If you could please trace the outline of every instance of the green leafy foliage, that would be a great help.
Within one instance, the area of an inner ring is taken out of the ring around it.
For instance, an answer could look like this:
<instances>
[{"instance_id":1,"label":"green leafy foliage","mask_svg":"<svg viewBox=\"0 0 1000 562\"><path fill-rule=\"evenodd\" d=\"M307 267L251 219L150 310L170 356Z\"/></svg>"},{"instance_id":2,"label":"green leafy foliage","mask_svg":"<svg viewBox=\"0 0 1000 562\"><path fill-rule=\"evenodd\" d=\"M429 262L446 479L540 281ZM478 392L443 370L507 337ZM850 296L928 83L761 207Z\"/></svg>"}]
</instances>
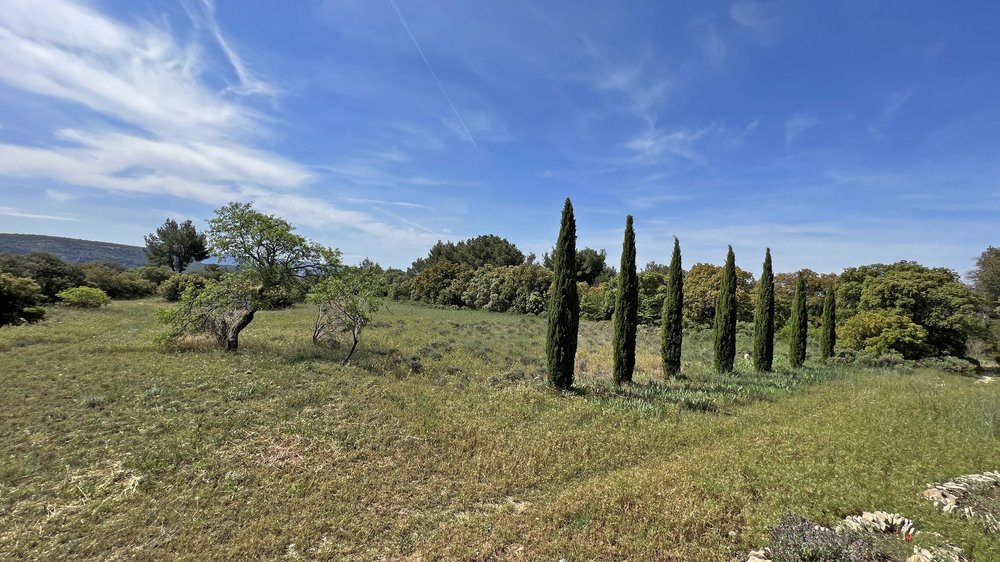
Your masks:
<instances>
[{"instance_id":1,"label":"green leafy foliage","mask_svg":"<svg viewBox=\"0 0 1000 562\"><path fill-rule=\"evenodd\" d=\"M218 344L227 351L237 351L239 333L251 323L257 311L293 302L304 293L304 279L330 274L340 267L340 252L311 242L293 232L295 228L282 218L255 211L250 203L233 202L216 210L207 236L214 254L221 260L233 261L239 268L237 273L224 275L220 281L209 284L196 295L194 287L186 288L177 307L162 316L162 320L171 327L162 337L170 339L189 333L207 333L215 337Z\"/></svg>"},{"instance_id":2,"label":"green leafy foliage","mask_svg":"<svg viewBox=\"0 0 1000 562\"><path fill-rule=\"evenodd\" d=\"M68 263L52 254L41 252L32 252L26 255L0 254L0 270L16 277L23 277L30 278L37 283L43 296L49 301L55 301L57 293L63 290L85 284L85 278L83 270L79 265Z\"/></svg>"},{"instance_id":3,"label":"green leafy foliage","mask_svg":"<svg viewBox=\"0 0 1000 562\"><path fill-rule=\"evenodd\" d=\"M576 262L577 266L576 277L577 281L585 283L591 286L610 281L615 275L614 269L606 265L606 251L586 247L576 251ZM543 265L551 271L554 267L552 253L546 252L543 256Z\"/></svg>"},{"instance_id":4,"label":"green leafy foliage","mask_svg":"<svg viewBox=\"0 0 1000 562\"><path fill-rule=\"evenodd\" d=\"M211 335L219 347L234 352L238 345L238 335L252 320L257 311L267 307L267 301L253 277L242 273L226 274L220 281L210 281L199 291L193 285L184 290L176 307L158 310L158 319L168 327L159 337L159 341L169 341L188 335Z\"/></svg>"},{"instance_id":5,"label":"green leafy foliage","mask_svg":"<svg viewBox=\"0 0 1000 562\"><path fill-rule=\"evenodd\" d=\"M714 367L718 373L727 373L733 371L736 349L737 297L737 278L734 254L730 245L728 252L719 289L715 311L714 332Z\"/></svg>"},{"instance_id":6,"label":"green leafy foliage","mask_svg":"<svg viewBox=\"0 0 1000 562\"><path fill-rule=\"evenodd\" d=\"M439 241L430 249L427 257L416 260L411 266L411 272L418 274L426 269L442 262L465 265L472 269L478 268L489 265L498 267L520 265L526 263L526 256L513 244L507 240L496 235L490 234L480 236L456 243Z\"/></svg>"},{"instance_id":7,"label":"green leafy foliage","mask_svg":"<svg viewBox=\"0 0 1000 562\"><path fill-rule=\"evenodd\" d=\"M661 323L661 354L663 365L664 377L676 377L681 371L681 356L683 336L683 274L679 241L675 236L671 261L666 276L666 295L663 301Z\"/></svg>"},{"instance_id":8,"label":"green leafy foliage","mask_svg":"<svg viewBox=\"0 0 1000 562\"><path fill-rule=\"evenodd\" d=\"M927 268L911 262L902 262L889 266L869 266L874 269L859 282L855 279L865 271L854 272L846 290L838 290L838 302L845 294L851 303L856 302L856 308L845 311L847 317L860 310L888 310L907 317L926 331L926 354L931 355L964 355L966 341L971 334L976 333L981 326L976 296L971 289L961 283L953 271L942 268Z\"/></svg>"},{"instance_id":9,"label":"green leafy foliage","mask_svg":"<svg viewBox=\"0 0 1000 562\"><path fill-rule=\"evenodd\" d=\"M973 290L961 283L956 273L944 268L928 268L912 262L903 261L890 265L878 264L846 269L838 281L837 296L838 315L845 320L863 311L886 311L906 318L925 330L926 338L922 353L929 355L964 355L967 338L983 329L978 306L980 302Z\"/></svg>"},{"instance_id":10,"label":"green leafy foliage","mask_svg":"<svg viewBox=\"0 0 1000 562\"><path fill-rule=\"evenodd\" d=\"M639 324L660 325L664 302L667 296L668 275L657 271L644 271L638 274L638 313L637 318Z\"/></svg>"},{"instance_id":11,"label":"green leafy foliage","mask_svg":"<svg viewBox=\"0 0 1000 562\"><path fill-rule=\"evenodd\" d=\"M151 283L158 288L161 283L177 274L165 266L144 266L131 270L141 278Z\"/></svg>"},{"instance_id":12,"label":"green leafy foliage","mask_svg":"<svg viewBox=\"0 0 1000 562\"><path fill-rule=\"evenodd\" d=\"M178 273L182 273L191 263L209 258L205 234L198 233L191 220L187 220L179 224L171 218L167 218L163 225L157 228L156 232L145 236L145 254L150 264L165 266Z\"/></svg>"},{"instance_id":13,"label":"green leafy foliage","mask_svg":"<svg viewBox=\"0 0 1000 562\"><path fill-rule=\"evenodd\" d=\"M578 282L578 291L580 302L580 310L581 318L598 321L606 320L610 320L612 316L614 308L614 297L615 291L612 283L603 283L592 286L584 282Z\"/></svg>"},{"instance_id":14,"label":"green leafy foliage","mask_svg":"<svg viewBox=\"0 0 1000 562\"><path fill-rule=\"evenodd\" d=\"M684 276L684 293L683 297L684 309L684 319L689 323L705 326L712 326L716 313L716 298L720 290L725 267L704 263L696 263ZM752 274L736 267L736 312L738 321L751 321L753 312L751 298L754 282Z\"/></svg>"},{"instance_id":15,"label":"green leafy foliage","mask_svg":"<svg viewBox=\"0 0 1000 562\"><path fill-rule=\"evenodd\" d=\"M752 356L754 367L758 372L771 372L773 365L775 325L775 311L774 278L770 251L768 247L765 254L761 277L757 285L756 302L754 317L754 331Z\"/></svg>"},{"instance_id":16,"label":"green leafy foliage","mask_svg":"<svg viewBox=\"0 0 1000 562\"><path fill-rule=\"evenodd\" d=\"M806 358L806 352L809 324L807 302L807 292L804 275L799 275L797 279L792 303L791 314L789 320L789 363L792 368L799 368L803 366Z\"/></svg>"},{"instance_id":17,"label":"green leafy foliage","mask_svg":"<svg viewBox=\"0 0 1000 562\"><path fill-rule=\"evenodd\" d=\"M471 265L441 260L424 269L414 277L411 286L411 295L413 299L431 304L461 307L464 303L463 297L466 293L475 271Z\"/></svg>"},{"instance_id":18,"label":"green leafy foliage","mask_svg":"<svg viewBox=\"0 0 1000 562\"><path fill-rule=\"evenodd\" d=\"M468 283L463 294L463 306L497 312L509 312L523 314L540 314L544 312L553 278L552 272L542 266L533 264L497 267L485 266L475 271Z\"/></svg>"},{"instance_id":19,"label":"green leafy foliage","mask_svg":"<svg viewBox=\"0 0 1000 562\"><path fill-rule=\"evenodd\" d=\"M549 384L558 389L568 389L572 387L573 381L579 324L579 296L577 291L576 270L576 227L571 200L567 198L564 205L559 236L553 254L553 264L554 278L549 299L546 345L547 371Z\"/></svg>"},{"instance_id":20,"label":"green leafy foliage","mask_svg":"<svg viewBox=\"0 0 1000 562\"><path fill-rule=\"evenodd\" d=\"M827 291L824 299L822 321L822 329L820 341L820 354L822 358L827 359L833 356L835 351L837 335L836 330L836 293L835 289L831 287Z\"/></svg>"},{"instance_id":21,"label":"green leafy foliage","mask_svg":"<svg viewBox=\"0 0 1000 562\"><path fill-rule=\"evenodd\" d=\"M103 290L98 288L81 286L64 290L57 295L61 303L68 306L79 308L100 308L108 305L111 301L110 297Z\"/></svg>"},{"instance_id":22,"label":"green leafy foliage","mask_svg":"<svg viewBox=\"0 0 1000 562\"><path fill-rule=\"evenodd\" d=\"M157 290L159 295L169 302L175 302L179 301L184 292L190 288L196 293L205 287L210 281L210 279L200 275L190 274L175 274L160 284Z\"/></svg>"},{"instance_id":23,"label":"green leafy foliage","mask_svg":"<svg viewBox=\"0 0 1000 562\"><path fill-rule=\"evenodd\" d=\"M17 277L4 272L0 272L0 326L21 324L37 322L45 317L45 310L40 306L44 299L40 286L31 279L23 277Z\"/></svg>"},{"instance_id":24,"label":"green leafy foliage","mask_svg":"<svg viewBox=\"0 0 1000 562\"><path fill-rule=\"evenodd\" d=\"M343 362L347 364L357 348L363 331L378 311L384 306L385 280L384 272L375 267L348 267L332 276L322 279L308 295L307 300L317 306L317 316L312 337L313 344L339 346L349 344L350 348Z\"/></svg>"},{"instance_id":25,"label":"green leafy foliage","mask_svg":"<svg viewBox=\"0 0 1000 562\"><path fill-rule=\"evenodd\" d=\"M886 354L897 353L908 359L920 358L926 354L928 332L906 316L892 310L863 310L845 321L840 330L840 342L848 349L861 350L877 354Z\"/></svg>"},{"instance_id":26,"label":"green leafy foliage","mask_svg":"<svg viewBox=\"0 0 1000 562\"><path fill-rule=\"evenodd\" d=\"M129 270L119 265L112 263L95 263L82 266L84 272L86 285L100 289L113 299L126 299L139 298L153 294L156 290L156 284L144 278L135 270Z\"/></svg>"},{"instance_id":27,"label":"green leafy foliage","mask_svg":"<svg viewBox=\"0 0 1000 562\"><path fill-rule=\"evenodd\" d=\"M775 314L775 322L776 328L780 328L790 321L796 287L800 274L804 281L808 321L810 325L816 326L820 325L825 296L828 290L833 287L838 277L836 274L819 274L807 268L793 273L780 273L774 276Z\"/></svg>"},{"instance_id":28,"label":"green leafy foliage","mask_svg":"<svg viewBox=\"0 0 1000 562\"><path fill-rule=\"evenodd\" d=\"M992 314L1000 316L1000 248L990 246L976 259L976 267L969 273L969 277L973 282L976 289L983 297L986 307Z\"/></svg>"},{"instance_id":29,"label":"green leafy foliage","mask_svg":"<svg viewBox=\"0 0 1000 562\"><path fill-rule=\"evenodd\" d=\"M631 382L635 364L635 352L639 302L639 284L636 268L636 259L635 236L633 226L633 216L627 215L621 259L621 267L619 275L619 288L613 318L614 329L613 348L613 379L616 384Z\"/></svg>"}]
</instances>

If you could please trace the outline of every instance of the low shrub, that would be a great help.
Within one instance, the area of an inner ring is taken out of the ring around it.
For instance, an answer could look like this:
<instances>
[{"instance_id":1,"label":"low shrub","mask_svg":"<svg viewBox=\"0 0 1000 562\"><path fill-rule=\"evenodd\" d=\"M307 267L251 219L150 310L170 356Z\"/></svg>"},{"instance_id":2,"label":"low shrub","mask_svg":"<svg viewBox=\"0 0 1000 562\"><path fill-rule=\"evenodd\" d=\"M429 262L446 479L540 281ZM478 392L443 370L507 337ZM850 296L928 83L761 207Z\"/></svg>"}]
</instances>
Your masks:
<instances>
[{"instance_id":1,"label":"low shrub","mask_svg":"<svg viewBox=\"0 0 1000 562\"><path fill-rule=\"evenodd\" d=\"M158 289L159 295L169 302L174 302L179 301L184 292L190 288L196 294L206 287L210 279L203 276L190 274L186 275L178 274L169 278L161 283Z\"/></svg>"},{"instance_id":2,"label":"low shrub","mask_svg":"<svg viewBox=\"0 0 1000 562\"><path fill-rule=\"evenodd\" d=\"M43 319L45 315L45 310L39 306L44 299L40 286L30 278L18 277L6 273L0 272L0 326L11 324L16 325L26 323L32 323Z\"/></svg>"},{"instance_id":3,"label":"low shrub","mask_svg":"<svg viewBox=\"0 0 1000 562\"><path fill-rule=\"evenodd\" d=\"M973 361L962 358L950 356L942 356L940 357L931 357L922 359L916 363L921 367L925 367L952 373L966 374L976 372L978 367Z\"/></svg>"},{"instance_id":4,"label":"low shrub","mask_svg":"<svg viewBox=\"0 0 1000 562\"><path fill-rule=\"evenodd\" d=\"M74 307L83 308L99 308L108 305L111 300L105 292L100 289L89 287L76 287L59 292L57 296L63 304Z\"/></svg>"},{"instance_id":5,"label":"low shrub","mask_svg":"<svg viewBox=\"0 0 1000 562\"><path fill-rule=\"evenodd\" d=\"M890 310L864 310L849 319L839 328L839 341L845 348L866 351L878 355L899 354L909 359L919 358L927 352L927 331L908 317Z\"/></svg>"},{"instance_id":6,"label":"low shrub","mask_svg":"<svg viewBox=\"0 0 1000 562\"><path fill-rule=\"evenodd\" d=\"M841 350L836 356L826 360L828 365L835 365L852 366L864 368L871 368L898 369L903 370L912 368L916 363L906 359L901 355L894 353L879 353L868 351Z\"/></svg>"},{"instance_id":7,"label":"low shrub","mask_svg":"<svg viewBox=\"0 0 1000 562\"><path fill-rule=\"evenodd\" d=\"M771 562L865 562L877 560L873 555L870 543L863 538L851 533L838 533L828 528L816 524L796 514L789 513L782 516L778 525L771 530Z\"/></svg>"}]
</instances>

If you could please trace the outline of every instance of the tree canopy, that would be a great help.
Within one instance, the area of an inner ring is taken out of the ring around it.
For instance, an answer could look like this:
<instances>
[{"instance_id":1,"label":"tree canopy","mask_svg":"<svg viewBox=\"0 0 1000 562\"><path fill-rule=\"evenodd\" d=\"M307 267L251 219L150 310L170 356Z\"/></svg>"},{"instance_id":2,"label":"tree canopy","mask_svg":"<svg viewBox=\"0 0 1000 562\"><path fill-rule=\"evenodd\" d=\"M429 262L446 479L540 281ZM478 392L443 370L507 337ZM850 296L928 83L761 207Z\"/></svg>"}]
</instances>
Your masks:
<instances>
[{"instance_id":1,"label":"tree canopy","mask_svg":"<svg viewBox=\"0 0 1000 562\"><path fill-rule=\"evenodd\" d=\"M410 269L412 273L419 273L440 262L469 265L473 270L487 265L500 266L520 265L526 262L526 256L515 245L504 238L491 234L486 234L456 243L449 241L439 241L432 246L426 258L421 258L413 262Z\"/></svg>"},{"instance_id":2,"label":"tree canopy","mask_svg":"<svg viewBox=\"0 0 1000 562\"><path fill-rule=\"evenodd\" d=\"M1000 306L1000 248L990 246L976 259L976 267L968 275L973 282L975 288L982 296L990 314L1000 314L998 310Z\"/></svg>"},{"instance_id":3,"label":"tree canopy","mask_svg":"<svg viewBox=\"0 0 1000 562\"><path fill-rule=\"evenodd\" d=\"M192 332L209 333L215 336L220 346L229 351L237 351L239 333L251 323L256 312L288 297L303 277L325 275L335 272L340 265L340 252L309 241L294 232L294 227L284 219L254 210L251 203L234 202L215 210L216 217L209 221L208 239L213 254L223 261L231 261L239 267L237 272L224 275L219 281L209 283L201 292L186 291L179 305L163 318L172 328L166 336L173 337Z\"/></svg>"},{"instance_id":4,"label":"tree canopy","mask_svg":"<svg viewBox=\"0 0 1000 562\"><path fill-rule=\"evenodd\" d=\"M696 263L684 276L683 285L684 291L683 295L684 317L688 322L709 326L715 317L716 298L722 283L724 267L712 264L704 263ZM752 274L737 267L735 271L736 295L736 313L738 321L748 321L752 320L751 295L754 284L754 279Z\"/></svg>"},{"instance_id":5,"label":"tree canopy","mask_svg":"<svg viewBox=\"0 0 1000 562\"><path fill-rule=\"evenodd\" d=\"M592 286L604 281L609 281L615 276L615 270L606 264L606 251L586 247L576 251L576 280ZM543 265L551 271L554 267L551 252L545 252L543 256Z\"/></svg>"},{"instance_id":6,"label":"tree canopy","mask_svg":"<svg viewBox=\"0 0 1000 562\"><path fill-rule=\"evenodd\" d=\"M191 263L209 258L206 236L197 232L191 220L187 220L179 224L170 217L154 233L145 236L145 252L148 262L153 265L163 265L178 273L183 272Z\"/></svg>"},{"instance_id":7,"label":"tree canopy","mask_svg":"<svg viewBox=\"0 0 1000 562\"><path fill-rule=\"evenodd\" d=\"M945 268L928 268L914 262L902 261L891 265L877 264L845 269L837 286L837 314L844 322L863 311L885 311L909 320L927 332L923 354L964 356L966 339L982 326L977 311L978 299L972 289L961 283L956 272ZM891 322L870 322L867 324L900 326L903 321L893 318ZM917 331L907 329L907 334L914 335Z\"/></svg>"}]
</instances>

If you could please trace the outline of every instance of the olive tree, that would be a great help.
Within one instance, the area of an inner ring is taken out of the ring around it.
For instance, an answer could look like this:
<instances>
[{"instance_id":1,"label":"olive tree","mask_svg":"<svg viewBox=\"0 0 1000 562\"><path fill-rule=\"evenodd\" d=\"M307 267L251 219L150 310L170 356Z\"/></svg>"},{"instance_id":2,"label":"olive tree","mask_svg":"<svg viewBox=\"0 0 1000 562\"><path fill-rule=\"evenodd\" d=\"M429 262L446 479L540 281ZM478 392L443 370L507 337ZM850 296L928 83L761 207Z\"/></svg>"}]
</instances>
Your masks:
<instances>
[{"instance_id":1,"label":"olive tree","mask_svg":"<svg viewBox=\"0 0 1000 562\"><path fill-rule=\"evenodd\" d=\"M165 337L172 338L187 333L208 333L216 338L220 347L228 351L237 351L239 333L253 321L256 312L288 298L297 289L302 278L331 273L340 265L340 252L309 241L294 232L294 227L282 218L256 211L251 204L234 202L215 210L216 217L209 221L210 229L207 236L212 254L221 261L235 264L237 272L224 275L219 281L208 284L201 292L185 291L178 306L164 314L163 320L171 326Z\"/></svg>"},{"instance_id":2,"label":"olive tree","mask_svg":"<svg viewBox=\"0 0 1000 562\"><path fill-rule=\"evenodd\" d=\"M363 331L375 314L383 307L385 288L385 276L379 269L371 267L346 268L337 274L323 279L312 290L306 299L317 306L317 315L312 338L315 345L325 344L337 347L343 344L349 344L350 348L343 362L347 364L358 346Z\"/></svg>"}]
</instances>

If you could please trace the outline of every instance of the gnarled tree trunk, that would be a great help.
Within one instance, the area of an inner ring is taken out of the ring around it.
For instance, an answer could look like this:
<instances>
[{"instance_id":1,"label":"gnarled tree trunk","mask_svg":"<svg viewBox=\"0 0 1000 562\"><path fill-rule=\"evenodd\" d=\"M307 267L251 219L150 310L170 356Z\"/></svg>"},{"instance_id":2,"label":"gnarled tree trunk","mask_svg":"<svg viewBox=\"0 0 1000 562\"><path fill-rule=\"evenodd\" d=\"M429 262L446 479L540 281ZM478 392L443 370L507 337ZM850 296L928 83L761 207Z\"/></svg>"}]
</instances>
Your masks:
<instances>
[{"instance_id":1,"label":"gnarled tree trunk","mask_svg":"<svg viewBox=\"0 0 1000 562\"><path fill-rule=\"evenodd\" d=\"M239 312L234 321L227 325L222 343L224 350L228 352L235 352L238 348L238 338L241 331L252 322L256 311L255 309L249 309Z\"/></svg>"}]
</instances>

